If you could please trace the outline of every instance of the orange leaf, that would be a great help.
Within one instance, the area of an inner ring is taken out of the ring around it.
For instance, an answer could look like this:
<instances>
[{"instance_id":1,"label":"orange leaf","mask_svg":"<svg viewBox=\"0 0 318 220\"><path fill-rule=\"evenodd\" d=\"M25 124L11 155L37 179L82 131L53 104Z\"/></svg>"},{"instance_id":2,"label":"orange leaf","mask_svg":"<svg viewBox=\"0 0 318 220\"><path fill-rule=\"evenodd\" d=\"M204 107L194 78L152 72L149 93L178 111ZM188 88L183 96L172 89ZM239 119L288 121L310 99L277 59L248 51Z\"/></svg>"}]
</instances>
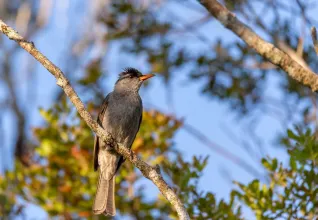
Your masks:
<instances>
[{"instance_id":1,"label":"orange leaf","mask_svg":"<svg viewBox=\"0 0 318 220\"><path fill-rule=\"evenodd\" d=\"M81 211L83 212L79 212L78 215L81 217L89 217L90 216L90 212L86 211Z\"/></svg>"},{"instance_id":2,"label":"orange leaf","mask_svg":"<svg viewBox=\"0 0 318 220\"><path fill-rule=\"evenodd\" d=\"M71 191L71 187L67 185L62 185L64 186L61 186L58 188L60 192L67 193L65 192L70 192Z\"/></svg>"}]
</instances>

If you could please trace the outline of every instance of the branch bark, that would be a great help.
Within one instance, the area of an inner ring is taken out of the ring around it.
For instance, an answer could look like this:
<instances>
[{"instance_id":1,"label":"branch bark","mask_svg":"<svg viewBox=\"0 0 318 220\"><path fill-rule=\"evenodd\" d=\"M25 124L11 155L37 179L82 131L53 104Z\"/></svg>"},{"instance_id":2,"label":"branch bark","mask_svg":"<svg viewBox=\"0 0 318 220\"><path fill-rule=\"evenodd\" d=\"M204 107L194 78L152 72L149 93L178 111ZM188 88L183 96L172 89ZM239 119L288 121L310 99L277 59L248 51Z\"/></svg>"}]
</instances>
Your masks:
<instances>
[{"instance_id":1,"label":"branch bark","mask_svg":"<svg viewBox=\"0 0 318 220\"><path fill-rule=\"evenodd\" d=\"M279 66L283 70L288 73L290 77L302 84L310 87L314 91L318 91L318 75L311 71L302 67L298 62L294 60L287 54L276 47L272 44L266 41L256 34L253 30L243 23L232 13L225 7L216 0L199 0L200 3L218 20L227 28L234 32L237 36L241 38L245 43L258 52L261 56L265 58L275 65Z\"/></svg>"},{"instance_id":2,"label":"branch bark","mask_svg":"<svg viewBox=\"0 0 318 220\"><path fill-rule=\"evenodd\" d=\"M56 79L57 83L64 91L76 108L78 112L82 118L93 131L104 141L109 145L113 146L114 149L121 155L128 160L141 171L143 175L154 183L158 188L165 198L169 201L176 211L180 219L185 220L189 220L190 218L188 214L184 205L173 190L164 180L162 176L158 167L153 167L149 165L140 159L134 152L118 143L112 138L111 134L107 132L101 127L97 123L86 109L84 105L75 91L72 87L62 71L56 66L38 50L36 48L33 42L29 42L23 39L17 32L0 20L0 31L5 34L8 38L17 42L22 48L28 52L52 74Z\"/></svg>"}]
</instances>

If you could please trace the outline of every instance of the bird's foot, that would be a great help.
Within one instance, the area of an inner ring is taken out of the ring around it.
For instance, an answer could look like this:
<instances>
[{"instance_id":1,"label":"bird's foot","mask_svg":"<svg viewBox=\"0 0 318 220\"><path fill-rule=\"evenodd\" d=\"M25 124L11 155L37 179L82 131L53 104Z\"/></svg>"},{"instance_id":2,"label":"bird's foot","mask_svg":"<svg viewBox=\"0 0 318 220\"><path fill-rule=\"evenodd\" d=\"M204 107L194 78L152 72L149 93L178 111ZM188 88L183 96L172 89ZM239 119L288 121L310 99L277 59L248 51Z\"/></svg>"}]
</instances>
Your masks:
<instances>
[{"instance_id":1,"label":"bird's foot","mask_svg":"<svg viewBox=\"0 0 318 220\"><path fill-rule=\"evenodd\" d=\"M134 156L131 149L129 149L130 159L130 161L133 161L134 157Z\"/></svg>"},{"instance_id":2,"label":"bird's foot","mask_svg":"<svg viewBox=\"0 0 318 220\"><path fill-rule=\"evenodd\" d=\"M159 165L158 164L153 167L156 171L157 173L161 174L161 170Z\"/></svg>"}]
</instances>

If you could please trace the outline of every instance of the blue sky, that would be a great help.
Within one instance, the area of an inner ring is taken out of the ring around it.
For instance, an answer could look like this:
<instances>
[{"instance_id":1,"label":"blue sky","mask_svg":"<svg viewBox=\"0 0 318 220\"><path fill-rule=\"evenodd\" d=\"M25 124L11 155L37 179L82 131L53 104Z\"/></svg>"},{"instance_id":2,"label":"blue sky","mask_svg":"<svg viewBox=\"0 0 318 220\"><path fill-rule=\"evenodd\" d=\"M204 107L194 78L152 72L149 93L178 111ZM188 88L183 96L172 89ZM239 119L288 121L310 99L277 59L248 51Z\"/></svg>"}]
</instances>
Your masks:
<instances>
[{"instance_id":1,"label":"blue sky","mask_svg":"<svg viewBox=\"0 0 318 220\"><path fill-rule=\"evenodd\" d=\"M179 71L172 80L173 91L171 95L174 109L167 105L166 94L166 88L163 81L160 77L156 77L151 80L151 87L142 90L141 94L145 108L150 108L154 105L166 112L175 115L180 118L184 118L186 122L199 130L216 143L254 166L262 172L261 166L257 163L236 143L228 136L232 136L223 128L230 128L237 137L247 137L246 127L247 121L244 119L238 120L237 115L230 110L226 104L202 95L200 91L200 82L184 84L188 77ZM222 157L208 148L183 130L177 133L175 140L176 147L183 152L186 159L191 159L193 155L210 155L209 163L200 182L200 189L215 193L217 199L229 199L229 193L234 186L232 180L247 183L255 178L230 161ZM69 39L67 31L68 25L60 25L62 20L67 18L69 13L73 13L77 8L73 0L57 0L48 26L32 40L39 49L54 63L63 67L68 59L62 55L65 48L63 43ZM36 88L36 95L32 106L28 107L30 111L30 129L43 123L38 112L38 108L49 108L54 100L52 95L58 89L55 83L55 79L41 66L36 63L36 76L38 84ZM277 134L283 131L278 121L271 116L254 113L260 115L258 124L254 131L265 141L264 149L267 155L278 158L284 162L288 159L284 149L274 147L273 143ZM112 88L118 74L124 67L131 66L145 71L144 60L133 60L127 57L123 63L118 45L112 45L110 50L114 55L114 59L108 60L110 77L105 82L105 88ZM204 26L204 30L200 30L201 34L213 33L213 37L209 34L211 42L220 36L225 41L231 41L236 38L234 34L222 27L218 22L214 21ZM3 122L7 129L5 149L5 154L13 158L13 153L11 148L13 139L13 130L10 122L12 118L9 114ZM17 59L20 63L16 70L21 80L27 76L24 70L25 64L30 55L22 51ZM281 95L275 87L277 79L272 76L264 93L280 99ZM45 213L31 204L27 213L27 219L45 219ZM176 12L182 18L187 19L189 10L180 6ZM79 29L83 20L76 20L74 27ZM150 190L157 190L145 181ZM199 18L198 14L194 13L192 18ZM79 97L85 97L85 93L79 93ZM7 160L5 164L12 164L12 160ZM78 10L77 13L83 14L85 10ZM23 83L19 92L23 93ZM247 211L246 217L252 217ZM189 46L196 47L196 43ZM80 68L86 65L82 64Z\"/></svg>"}]
</instances>

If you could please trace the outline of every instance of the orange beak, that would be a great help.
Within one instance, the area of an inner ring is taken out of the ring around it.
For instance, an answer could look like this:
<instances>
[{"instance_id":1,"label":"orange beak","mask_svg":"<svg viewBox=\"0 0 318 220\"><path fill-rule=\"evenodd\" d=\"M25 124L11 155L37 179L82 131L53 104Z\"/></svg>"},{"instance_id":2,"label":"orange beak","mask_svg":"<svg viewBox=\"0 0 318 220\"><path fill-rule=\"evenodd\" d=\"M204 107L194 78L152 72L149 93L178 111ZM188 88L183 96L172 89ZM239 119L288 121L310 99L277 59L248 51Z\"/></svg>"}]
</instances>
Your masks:
<instances>
[{"instance_id":1,"label":"orange beak","mask_svg":"<svg viewBox=\"0 0 318 220\"><path fill-rule=\"evenodd\" d=\"M141 76L138 78L142 81L144 81L156 75L152 74L147 74L142 76Z\"/></svg>"}]
</instances>

